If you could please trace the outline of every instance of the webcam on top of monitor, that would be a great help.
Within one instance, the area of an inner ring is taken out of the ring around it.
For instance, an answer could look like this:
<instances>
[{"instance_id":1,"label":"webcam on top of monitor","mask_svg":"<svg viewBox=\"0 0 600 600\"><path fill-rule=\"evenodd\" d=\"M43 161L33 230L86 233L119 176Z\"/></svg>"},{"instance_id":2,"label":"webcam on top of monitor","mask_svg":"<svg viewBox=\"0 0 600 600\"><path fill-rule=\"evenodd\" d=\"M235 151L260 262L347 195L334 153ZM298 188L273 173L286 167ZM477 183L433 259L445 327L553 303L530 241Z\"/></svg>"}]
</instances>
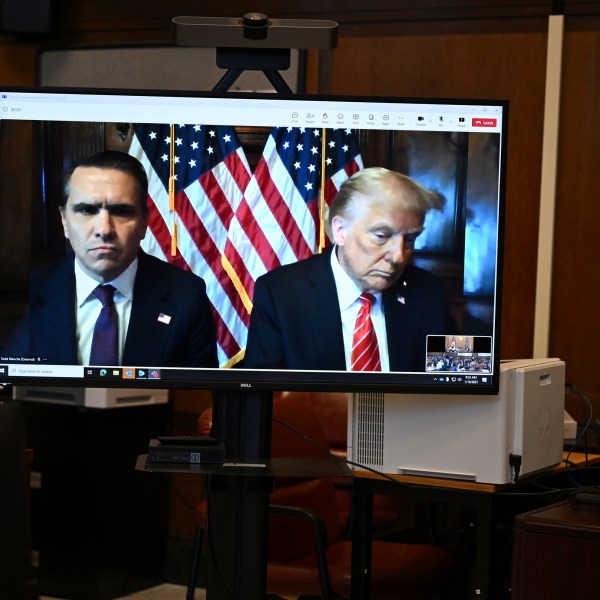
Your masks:
<instances>
[{"instance_id":1,"label":"webcam on top of monitor","mask_svg":"<svg viewBox=\"0 0 600 600\"><path fill-rule=\"evenodd\" d=\"M172 19L173 39L174 43L179 46L224 47L278 49L331 49L337 45L337 35L338 25L335 21L300 19L270 19L265 14L257 12L245 13L242 18L214 17L180 16Z\"/></svg>"}]
</instances>

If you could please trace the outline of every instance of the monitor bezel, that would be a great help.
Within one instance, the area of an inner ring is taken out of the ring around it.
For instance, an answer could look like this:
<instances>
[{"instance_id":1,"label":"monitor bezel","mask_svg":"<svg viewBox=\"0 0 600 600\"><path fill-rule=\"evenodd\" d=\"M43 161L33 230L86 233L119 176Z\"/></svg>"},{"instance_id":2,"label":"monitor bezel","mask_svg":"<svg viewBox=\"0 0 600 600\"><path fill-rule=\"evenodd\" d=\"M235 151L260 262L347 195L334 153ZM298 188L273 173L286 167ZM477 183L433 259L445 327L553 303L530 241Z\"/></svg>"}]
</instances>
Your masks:
<instances>
[{"instance_id":1,"label":"monitor bezel","mask_svg":"<svg viewBox=\"0 0 600 600\"><path fill-rule=\"evenodd\" d=\"M6 385L43 387L47 386L117 388L165 388L174 389L189 388L247 392L260 391L323 391L392 393L390 392L493 395L498 393L499 386L502 309L503 249L506 190L508 116L508 101L482 98L442 97L347 96L324 94L282 94L233 92L221 93L183 90L116 89L102 88L1 86L1 92L45 94L74 94L106 96L157 97L244 100L248 99L265 101L286 100L302 103L317 102L349 103L453 105L486 105L502 107L502 122L498 182L498 238L496 264L494 330L492 345L492 382L488 385L429 383L417 383L397 381L404 373L358 373L347 371L251 370L235 368L193 369L187 379L179 369L177 379L117 379L103 378L96 373L88 377L42 377L10 376L0 368L0 384Z\"/></svg>"}]
</instances>

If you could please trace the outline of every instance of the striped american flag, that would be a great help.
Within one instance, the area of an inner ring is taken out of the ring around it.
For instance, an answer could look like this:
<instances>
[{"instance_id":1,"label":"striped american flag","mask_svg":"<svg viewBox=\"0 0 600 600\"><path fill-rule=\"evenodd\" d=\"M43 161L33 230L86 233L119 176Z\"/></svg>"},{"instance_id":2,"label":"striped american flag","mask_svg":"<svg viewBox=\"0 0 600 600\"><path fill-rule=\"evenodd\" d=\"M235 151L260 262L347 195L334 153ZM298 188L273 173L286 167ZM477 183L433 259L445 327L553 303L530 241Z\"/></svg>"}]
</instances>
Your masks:
<instances>
[{"instance_id":1,"label":"striped american flag","mask_svg":"<svg viewBox=\"0 0 600 600\"><path fill-rule=\"evenodd\" d=\"M352 131L338 129L274 128L268 137L260 160L252 174L234 128L226 126L137 124L129 152L142 162L149 176L149 230L143 245L145 251L196 273L205 280L217 327L219 362L221 366L232 366L243 357L252 302L254 283L257 277L274 268L309 256L329 243L324 233L328 206L343 181L362 167L362 160ZM172 177L175 181L170 195L168 186Z\"/></svg>"},{"instance_id":2,"label":"striped american flag","mask_svg":"<svg viewBox=\"0 0 600 600\"><path fill-rule=\"evenodd\" d=\"M255 278L279 266L306 258L330 243L324 231L328 208L339 187L349 176L363 167L362 160L353 132L348 129L289 128L273 128L267 140L263 153L230 227L226 256L233 255L236 265L246 265L247 278L239 282L245 302L251 303Z\"/></svg>"},{"instance_id":3,"label":"striped american flag","mask_svg":"<svg viewBox=\"0 0 600 600\"><path fill-rule=\"evenodd\" d=\"M234 129L230 127L215 127L207 125L174 125L136 124L130 152L142 162L149 177L149 230L142 245L145 251L195 273L206 281L208 296L213 306L217 332L219 363L223 364L240 353L245 346L248 317L247 312L229 277L224 273L221 262L229 226L251 176L250 169ZM170 174L174 176L174 187L171 201L169 197Z\"/></svg>"}]
</instances>

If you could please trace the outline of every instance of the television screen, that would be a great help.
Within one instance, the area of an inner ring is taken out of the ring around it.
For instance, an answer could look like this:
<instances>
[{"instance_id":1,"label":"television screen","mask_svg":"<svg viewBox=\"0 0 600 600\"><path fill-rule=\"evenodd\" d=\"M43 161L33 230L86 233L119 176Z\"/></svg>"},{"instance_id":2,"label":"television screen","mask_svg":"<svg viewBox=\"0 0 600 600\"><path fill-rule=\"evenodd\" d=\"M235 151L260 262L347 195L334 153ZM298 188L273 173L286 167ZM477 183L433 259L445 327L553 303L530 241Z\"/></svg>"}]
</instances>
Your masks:
<instances>
[{"instance_id":1,"label":"television screen","mask_svg":"<svg viewBox=\"0 0 600 600\"><path fill-rule=\"evenodd\" d=\"M498 388L502 241L507 119L507 103L487 100L301 96L175 92L4 88L0 90L0 287L0 382L17 385L202 387L206 389L255 390L300 389L496 393Z\"/></svg>"}]
</instances>

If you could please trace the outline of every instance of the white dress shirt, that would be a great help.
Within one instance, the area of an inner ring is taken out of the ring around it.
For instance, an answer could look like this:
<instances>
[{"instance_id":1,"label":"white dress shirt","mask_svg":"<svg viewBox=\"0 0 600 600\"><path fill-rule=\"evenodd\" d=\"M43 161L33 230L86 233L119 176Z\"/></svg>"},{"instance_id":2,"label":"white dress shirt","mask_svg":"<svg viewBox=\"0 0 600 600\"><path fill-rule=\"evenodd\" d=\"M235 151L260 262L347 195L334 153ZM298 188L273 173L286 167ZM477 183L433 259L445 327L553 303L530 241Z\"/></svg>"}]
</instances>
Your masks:
<instances>
[{"instance_id":1,"label":"white dress shirt","mask_svg":"<svg viewBox=\"0 0 600 600\"><path fill-rule=\"evenodd\" d=\"M76 298L76 330L78 350L78 358L79 364L88 365L90 356L94 327L102 307L101 302L91 293L100 284L84 272L77 260L75 260ZM115 287L114 300L119 322L118 341L119 364L121 364L133 300L133 289L138 263L137 257L128 268L114 280L106 283Z\"/></svg>"},{"instance_id":2,"label":"white dress shirt","mask_svg":"<svg viewBox=\"0 0 600 600\"><path fill-rule=\"evenodd\" d=\"M357 317L361 304L359 297L362 292L341 266L337 258L335 246L331 254L331 265L336 286L341 315L346 365L349 371L351 367L351 357L354 331ZM371 292L375 298L371 311L371 318L377 337L382 371L389 372L389 361L385 320L380 292Z\"/></svg>"}]
</instances>

